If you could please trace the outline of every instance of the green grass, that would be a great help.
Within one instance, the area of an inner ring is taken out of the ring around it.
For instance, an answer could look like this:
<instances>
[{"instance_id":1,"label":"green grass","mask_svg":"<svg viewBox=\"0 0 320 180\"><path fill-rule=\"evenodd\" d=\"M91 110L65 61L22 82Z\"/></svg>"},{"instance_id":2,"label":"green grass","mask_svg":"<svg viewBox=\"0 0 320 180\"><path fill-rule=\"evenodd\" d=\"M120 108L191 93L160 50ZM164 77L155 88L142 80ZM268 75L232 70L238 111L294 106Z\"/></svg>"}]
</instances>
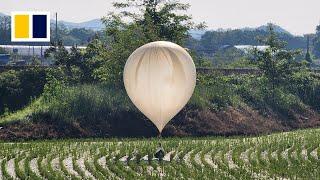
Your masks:
<instances>
[{"instance_id":1,"label":"green grass","mask_svg":"<svg viewBox=\"0 0 320 180\"><path fill-rule=\"evenodd\" d=\"M5 114L0 117L0 124L3 124L16 121L35 120L36 115L45 113L49 114L56 119L64 121L76 121L80 119L84 119L87 117L96 121L105 119L105 115L112 113L123 111L131 110L136 111L129 99L123 90L117 90L114 88L108 86L96 85L78 85L80 86L61 87L59 92L54 92L54 94L49 93L45 93L39 98L33 101L29 105L22 109L15 112Z\"/></svg>"},{"instance_id":2,"label":"green grass","mask_svg":"<svg viewBox=\"0 0 320 180\"><path fill-rule=\"evenodd\" d=\"M31 117L31 115L40 110L44 110L45 109L45 105L46 104L42 103L42 98L38 98L30 103L31 104L22 109L15 112L4 114L6 115L0 116L0 124L3 124L16 121L23 121L28 120L29 117Z\"/></svg>"},{"instance_id":3,"label":"green grass","mask_svg":"<svg viewBox=\"0 0 320 180\"><path fill-rule=\"evenodd\" d=\"M109 118L115 114L120 114L126 112L134 113L138 116L142 115L133 105L123 88L118 88L110 86L98 85L61 86L57 87L50 88L49 92L45 92L41 97L33 101L26 107L20 110L0 116L0 124L16 121L31 120L38 118L40 118L36 115L45 113L56 119L69 122L72 121L85 121L89 119L92 121L102 121ZM195 90L195 92L187 106L197 109L209 108L217 110L228 106L235 105L235 101L239 101L239 97L235 95L230 95L233 93L231 89L230 85L223 85L222 79L218 79L219 83L212 86L198 86Z\"/></svg>"},{"instance_id":4,"label":"green grass","mask_svg":"<svg viewBox=\"0 0 320 180\"><path fill-rule=\"evenodd\" d=\"M287 85L281 86L271 89L265 78L253 75L237 75L225 76L217 74L207 75L199 75L196 88L193 95L188 104L189 109L195 110L208 109L212 111L219 111L228 107L232 107L236 108L240 106L259 110L263 115L265 112L278 114L287 119L292 117L295 112L300 114L309 109L317 110L317 104L319 97L318 90L320 86L317 86L317 80L313 83L302 81L306 76L298 76L295 82L298 88L294 89ZM139 117L141 114L134 106L128 97L123 87L115 87L111 85L94 84L84 85L67 85L59 81L53 81L45 85L44 92L40 97L21 110L0 116L0 124L18 120L34 120L37 115L45 113L56 119L69 122L72 121L88 121L87 117L91 121L99 121L108 119L107 115L113 117L119 114L132 113Z\"/></svg>"},{"instance_id":5,"label":"green grass","mask_svg":"<svg viewBox=\"0 0 320 180\"><path fill-rule=\"evenodd\" d=\"M97 179L121 179L125 178L146 179L156 179L161 178L172 179L176 178L207 179L277 179L285 178L290 179L317 179L320 175L320 129L310 129L292 132L275 134L257 137L235 137L229 138L217 137L195 138L168 138L160 139L163 145L166 152L173 152L170 162L166 162L160 163L156 160L146 161L129 160L128 162L120 162L119 159L127 155L131 158L136 157L151 156L157 147L159 139L78 139L22 142L0 142L0 160L2 160L1 167L3 178L14 178L10 172L15 171L18 177L37 179L61 179L64 177L68 177L72 179L89 179L93 176ZM33 171L34 167L30 167L30 161L36 157L38 161L38 174ZM8 162L15 157L15 164L14 169L9 169ZM24 166L17 166L21 160L24 160ZM53 163L54 158L58 158L58 164ZM84 159L83 163L79 164L80 157ZM73 168L65 165L72 164ZM180 158L173 158L178 155ZM266 155L262 155L264 151ZM66 159L70 160L68 163Z\"/></svg>"}]
</instances>

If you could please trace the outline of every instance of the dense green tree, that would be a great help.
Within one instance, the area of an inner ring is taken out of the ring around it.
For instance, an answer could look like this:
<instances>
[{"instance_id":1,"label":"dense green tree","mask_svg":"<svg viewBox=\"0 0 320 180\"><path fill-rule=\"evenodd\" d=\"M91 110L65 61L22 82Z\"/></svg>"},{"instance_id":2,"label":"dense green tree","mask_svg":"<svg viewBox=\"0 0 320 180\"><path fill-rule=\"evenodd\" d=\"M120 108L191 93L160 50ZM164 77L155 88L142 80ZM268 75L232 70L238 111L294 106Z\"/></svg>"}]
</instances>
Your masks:
<instances>
[{"instance_id":1,"label":"dense green tree","mask_svg":"<svg viewBox=\"0 0 320 180\"><path fill-rule=\"evenodd\" d=\"M73 28L75 29L71 29L68 34L70 36L75 37L78 39L74 41L73 44L81 45L85 45L89 43L92 38L94 37L95 33L93 30L91 30L83 28Z\"/></svg>"},{"instance_id":2,"label":"dense green tree","mask_svg":"<svg viewBox=\"0 0 320 180\"><path fill-rule=\"evenodd\" d=\"M47 57L47 58L51 56L55 59L54 65L62 67L66 69L66 75L72 78L82 79L81 78L81 73L82 68L84 68L84 59L83 52L78 48L74 46L70 49L70 53L62 44L62 42L59 42L58 45L54 45L47 50L45 52L45 57ZM81 71L80 75L78 71Z\"/></svg>"},{"instance_id":3,"label":"dense green tree","mask_svg":"<svg viewBox=\"0 0 320 180\"><path fill-rule=\"evenodd\" d=\"M118 2L114 3L114 7L118 8L121 12L119 16L128 18L142 28L144 34L149 41L166 40L182 44L188 36L189 30L195 27L195 24L191 21L192 17L186 14L180 14L176 12L181 11L185 11L191 6L188 4L183 4L178 1L170 0L169 1L163 0L123 0L122 2ZM200 28L204 27L203 23L196 26Z\"/></svg>"},{"instance_id":4,"label":"dense green tree","mask_svg":"<svg viewBox=\"0 0 320 180\"><path fill-rule=\"evenodd\" d=\"M0 73L0 116L6 111L12 112L21 108L27 105L33 99L39 96L43 91L44 84L46 83L46 71L42 68L34 67L34 68L16 71L17 70L11 70Z\"/></svg>"},{"instance_id":5,"label":"dense green tree","mask_svg":"<svg viewBox=\"0 0 320 180\"><path fill-rule=\"evenodd\" d=\"M104 58L103 65L94 72L95 77L96 77L103 81L113 82L115 84L122 84L122 73L126 60L135 49L146 43L154 41L163 40L174 42L183 45L187 37L189 37L188 31L193 28L200 28L204 26L203 24L195 25L191 20L191 16L182 13L189 8L189 4L183 4L178 1L168 0L170 1L158 0L125 0L113 4L116 9L120 11L120 13L111 13L106 17L103 20L106 26L105 33L106 31L108 48L106 50L99 52L99 55L94 57Z\"/></svg>"},{"instance_id":6,"label":"dense green tree","mask_svg":"<svg viewBox=\"0 0 320 180\"><path fill-rule=\"evenodd\" d=\"M246 56L245 53L238 49L233 47L231 47L227 48L218 50L216 53L215 52L212 58L213 65L216 67L223 67L242 58Z\"/></svg>"}]
</instances>

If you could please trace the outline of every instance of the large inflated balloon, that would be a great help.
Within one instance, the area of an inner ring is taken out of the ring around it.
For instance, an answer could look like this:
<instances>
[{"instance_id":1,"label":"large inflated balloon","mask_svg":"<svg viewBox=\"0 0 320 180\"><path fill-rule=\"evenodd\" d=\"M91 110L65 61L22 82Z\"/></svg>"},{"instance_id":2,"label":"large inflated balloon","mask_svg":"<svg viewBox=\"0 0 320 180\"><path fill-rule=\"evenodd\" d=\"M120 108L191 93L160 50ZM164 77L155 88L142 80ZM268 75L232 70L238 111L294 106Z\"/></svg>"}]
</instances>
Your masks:
<instances>
[{"instance_id":1,"label":"large inflated balloon","mask_svg":"<svg viewBox=\"0 0 320 180\"><path fill-rule=\"evenodd\" d=\"M160 41L147 44L139 48L133 52L127 61L124 70L124 83L127 93L131 100L139 110L153 122L160 132L161 132L167 123L186 105L193 93L196 83L196 71L195 66L191 57L185 49L176 44L169 42Z\"/></svg>"}]
</instances>

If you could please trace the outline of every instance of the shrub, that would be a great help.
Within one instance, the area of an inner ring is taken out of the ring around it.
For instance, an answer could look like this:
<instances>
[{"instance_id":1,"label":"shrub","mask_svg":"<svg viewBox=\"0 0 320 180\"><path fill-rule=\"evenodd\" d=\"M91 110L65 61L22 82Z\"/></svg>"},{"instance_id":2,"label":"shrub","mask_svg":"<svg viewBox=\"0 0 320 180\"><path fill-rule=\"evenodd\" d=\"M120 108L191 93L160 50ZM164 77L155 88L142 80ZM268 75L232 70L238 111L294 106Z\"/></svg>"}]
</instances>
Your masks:
<instances>
[{"instance_id":1,"label":"shrub","mask_svg":"<svg viewBox=\"0 0 320 180\"><path fill-rule=\"evenodd\" d=\"M263 114L267 113L270 110L286 118L291 117L292 112L302 112L306 109L305 105L301 102L300 98L290 91L284 86L271 87L269 82L264 76L258 77L251 75L245 75L247 76L238 77L236 83L236 92L242 99L245 103L254 108L259 110Z\"/></svg>"},{"instance_id":2,"label":"shrub","mask_svg":"<svg viewBox=\"0 0 320 180\"><path fill-rule=\"evenodd\" d=\"M38 68L33 68L31 69L27 69L18 71L12 70L0 73L0 115L4 113L5 109L8 111L15 111L27 105L33 99L40 96L43 91L44 84L46 83L46 74L44 69Z\"/></svg>"},{"instance_id":3,"label":"shrub","mask_svg":"<svg viewBox=\"0 0 320 180\"><path fill-rule=\"evenodd\" d=\"M222 76L218 74L212 75L200 75L199 73L198 78L198 83L196 87L195 91L189 103L189 105L193 106L196 108L208 108L214 110L220 110L220 109L228 107L228 106L237 105L238 101L238 96L235 94L233 85L229 82L231 78L224 76Z\"/></svg>"},{"instance_id":4,"label":"shrub","mask_svg":"<svg viewBox=\"0 0 320 180\"><path fill-rule=\"evenodd\" d=\"M82 85L67 87L60 82L56 81L50 84L50 89L47 85L45 93L46 95L45 102L48 107L48 112L59 118L70 121L77 120L81 120L88 119L98 121L103 119L111 113L126 111L133 109L132 105L128 98L123 90L115 89L109 86L97 85Z\"/></svg>"},{"instance_id":5,"label":"shrub","mask_svg":"<svg viewBox=\"0 0 320 180\"><path fill-rule=\"evenodd\" d=\"M290 81L290 83L287 89L292 93L296 95L306 104L310 106L319 111L320 111L320 76L306 70L305 70L294 73Z\"/></svg>"}]
</instances>

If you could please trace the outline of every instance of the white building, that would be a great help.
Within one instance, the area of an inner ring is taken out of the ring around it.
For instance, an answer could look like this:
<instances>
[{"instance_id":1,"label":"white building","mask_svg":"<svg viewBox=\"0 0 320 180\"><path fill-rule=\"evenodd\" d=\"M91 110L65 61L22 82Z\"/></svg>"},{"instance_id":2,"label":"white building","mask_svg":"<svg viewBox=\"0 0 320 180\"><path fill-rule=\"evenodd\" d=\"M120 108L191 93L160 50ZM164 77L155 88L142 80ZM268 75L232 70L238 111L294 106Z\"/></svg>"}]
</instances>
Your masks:
<instances>
[{"instance_id":1,"label":"white building","mask_svg":"<svg viewBox=\"0 0 320 180\"><path fill-rule=\"evenodd\" d=\"M246 53L250 53L251 52L255 49L259 50L260 51L265 51L268 47L269 49L269 46L263 45L259 46L249 45L235 45L234 47Z\"/></svg>"}]
</instances>

